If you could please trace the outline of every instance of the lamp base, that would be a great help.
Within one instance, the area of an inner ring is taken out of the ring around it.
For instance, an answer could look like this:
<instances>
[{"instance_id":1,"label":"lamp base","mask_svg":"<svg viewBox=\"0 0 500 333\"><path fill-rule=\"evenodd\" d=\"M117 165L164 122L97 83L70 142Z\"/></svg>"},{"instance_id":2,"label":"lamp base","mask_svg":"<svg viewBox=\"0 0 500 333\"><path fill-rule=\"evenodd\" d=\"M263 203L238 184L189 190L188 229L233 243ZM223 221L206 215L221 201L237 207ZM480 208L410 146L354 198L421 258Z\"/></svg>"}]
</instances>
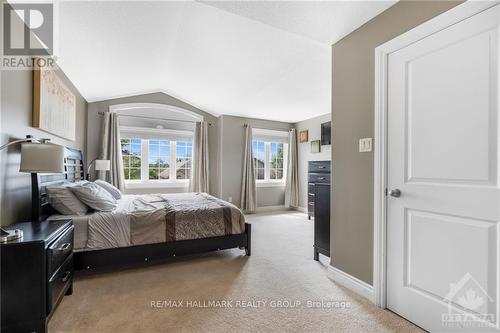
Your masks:
<instances>
[{"instance_id":1,"label":"lamp base","mask_svg":"<svg viewBox=\"0 0 500 333\"><path fill-rule=\"evenodd\" d=\"M2 229L2 232L0 238L0 243L2 243L18 239L23 237L23 231L19 229L11 230L6 230Z\"/></svg>"}]
</instances>

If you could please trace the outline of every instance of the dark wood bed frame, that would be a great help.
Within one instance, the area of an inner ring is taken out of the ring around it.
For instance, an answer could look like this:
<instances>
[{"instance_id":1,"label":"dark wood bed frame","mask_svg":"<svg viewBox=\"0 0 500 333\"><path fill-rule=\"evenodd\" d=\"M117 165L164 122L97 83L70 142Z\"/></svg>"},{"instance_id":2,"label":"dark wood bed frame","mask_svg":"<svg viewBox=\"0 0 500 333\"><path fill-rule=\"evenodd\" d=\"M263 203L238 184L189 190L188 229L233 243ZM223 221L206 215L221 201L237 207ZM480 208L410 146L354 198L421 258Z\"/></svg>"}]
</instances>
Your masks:
<instances>
[{"instance_id":1,"label":"dark wood bed frame","mask_svg":"<svg viewBox=\"0 0 500 333\"><path fill-rule=\"evenodd\" d=\"M235 248L244 249L247 256L251 256L251 225L245 222L245 232L241 234L230 235L199 239L168 242L117 248L74 252L74 263L76 271L98 271L124 268L146 263L159 262L171 257L228 249ZM52 174L48 175L31 173L32 189L32 221L43 221L56 212L47 200L46 186L79 181L85 179L83 158L82 151L66 147L65 154L65 172L61 174Z\"/></svg>"}]
</instances>

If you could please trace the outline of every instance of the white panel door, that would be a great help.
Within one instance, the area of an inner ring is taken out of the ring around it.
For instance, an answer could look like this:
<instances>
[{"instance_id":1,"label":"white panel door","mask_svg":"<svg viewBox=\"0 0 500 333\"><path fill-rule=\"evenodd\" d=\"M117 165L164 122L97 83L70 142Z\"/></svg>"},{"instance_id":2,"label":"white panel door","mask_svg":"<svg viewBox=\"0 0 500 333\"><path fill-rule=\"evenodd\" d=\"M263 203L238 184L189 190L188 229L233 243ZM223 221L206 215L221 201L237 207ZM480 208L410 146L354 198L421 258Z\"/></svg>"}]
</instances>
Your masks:
<instances>
[{"instance_id":1,"label":"white panel door","mask_svg":"<svg viewBox=\"0 0 500 333\"><path fill-rule=\"evenodd\" d=\"M467 332L498 331L499 311L499 226L500 214L498 102L500 6L496 6L418 41L389 55L387 77L388 133L387 188L391 191L387 199L387 307L429 331L463 331Z\"/></svg>"}]
</instances>

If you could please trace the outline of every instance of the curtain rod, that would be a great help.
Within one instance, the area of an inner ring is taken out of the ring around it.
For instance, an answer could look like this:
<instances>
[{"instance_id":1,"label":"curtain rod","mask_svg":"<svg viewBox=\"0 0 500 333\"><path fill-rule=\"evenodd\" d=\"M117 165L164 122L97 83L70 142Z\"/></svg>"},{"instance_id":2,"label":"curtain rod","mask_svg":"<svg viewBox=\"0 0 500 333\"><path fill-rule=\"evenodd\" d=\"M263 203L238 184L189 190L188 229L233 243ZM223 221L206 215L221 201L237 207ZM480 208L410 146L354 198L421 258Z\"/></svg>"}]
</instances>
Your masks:
<instances>
[{"instance_id":1,"label":"curtain rod","mask_svg":"<svg viewBox=\"0 0 500 333\"><path fill-rule=\"evenodd\" d=\"M159 120L166 121L180 122L191 123L195 123L198 121L182 120L166 118L152 117L146 116L142 116L118 114L118 117L127 117L145 119ZM104 115L107 113L101 111L97 113L100 115ZM213 124L209 123L207 124L210 126Z\"/></svg>"},{"instance_id":2,"label":"curtain rod","mask_svg":"<svg viewBox=\"0 0 500 333\"><path fill-rule=\"evenodd\" d=\"M268 130L284 132L289 132L294 129L296 129L292 127L292 128L285 129L287 128L268 127L252 127L252 129L257 129ZM246 123L243 125L245 128L249 126L250 125Z\"/></svg>"}]
</instances>

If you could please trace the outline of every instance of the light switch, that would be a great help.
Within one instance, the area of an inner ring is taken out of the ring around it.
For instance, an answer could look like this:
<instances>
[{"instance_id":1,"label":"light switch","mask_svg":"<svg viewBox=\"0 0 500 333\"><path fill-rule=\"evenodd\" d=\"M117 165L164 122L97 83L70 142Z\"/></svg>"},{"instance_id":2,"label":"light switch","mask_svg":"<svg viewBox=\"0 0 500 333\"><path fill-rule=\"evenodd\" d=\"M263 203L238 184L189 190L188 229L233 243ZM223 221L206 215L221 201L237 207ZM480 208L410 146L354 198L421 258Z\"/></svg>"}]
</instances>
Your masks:
<instances>
[{"instance_id":1,"label":"light switch","mask_svg":"<svg viewBox=\"0 0 500 333\"><path fill-rule=\"evenodd\" d=\"M372 138L363 138L359 139L359 152L371 152L372 150Z\"/></svg>"}]
</instances>

